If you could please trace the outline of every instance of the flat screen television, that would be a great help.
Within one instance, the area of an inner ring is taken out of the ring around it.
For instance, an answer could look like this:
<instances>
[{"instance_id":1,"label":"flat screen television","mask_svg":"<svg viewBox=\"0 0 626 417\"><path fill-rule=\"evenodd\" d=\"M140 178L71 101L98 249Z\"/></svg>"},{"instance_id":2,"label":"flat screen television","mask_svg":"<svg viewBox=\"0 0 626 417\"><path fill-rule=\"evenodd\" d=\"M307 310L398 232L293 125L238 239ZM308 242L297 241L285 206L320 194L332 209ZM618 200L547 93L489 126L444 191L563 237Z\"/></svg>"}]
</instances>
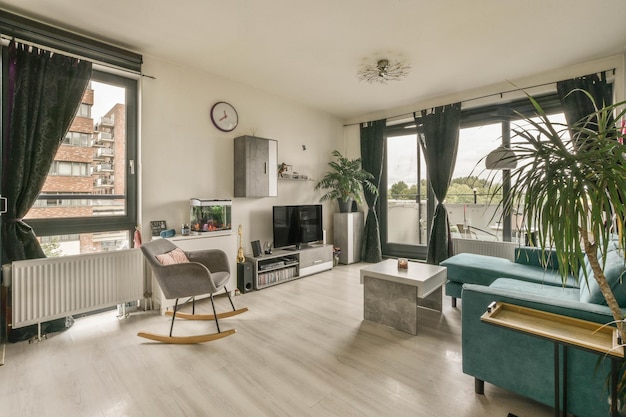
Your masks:
<instances>
[{"instance_id":1,"label":"flat screen television","mask_svg":"<svg viewBox=\"0 0 626 417\"><path fill-rule=\"evenodd\" d=\"M284 248L293 247L298 250L304 245L323 240L322 205L297 205L273 206L273 246L276 248Z\"/></svg>"}]
</instances>

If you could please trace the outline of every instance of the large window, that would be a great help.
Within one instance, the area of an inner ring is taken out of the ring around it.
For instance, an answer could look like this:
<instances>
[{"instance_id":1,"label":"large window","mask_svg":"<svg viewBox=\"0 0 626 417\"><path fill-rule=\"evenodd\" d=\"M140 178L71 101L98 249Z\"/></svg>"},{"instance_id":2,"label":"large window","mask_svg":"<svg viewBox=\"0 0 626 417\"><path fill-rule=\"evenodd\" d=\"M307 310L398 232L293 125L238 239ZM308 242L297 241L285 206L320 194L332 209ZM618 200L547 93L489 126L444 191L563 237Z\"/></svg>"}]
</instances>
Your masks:
<instances>
[{"instance_id":1,"label":"large window","mask_svg":"<svg viewBox=\"0 0 626 417\"><path fill-rule=\"evenodd\" d=\"M78 111L77 116L79 116L89 118L91 117L91 105L87 103L81 103L79 108Z\"/></svg>"},{"instance_id":2,"label":"large window","mask_svg":"<svg viewBox=\"0 0 626 417\"><path fill-rule=\"evenodd\" d=\"M142 55L86 37L3 11L0 17L0 33L7 34L19 42L87 59L94 62L92 78L67 135L62 140L46 181L37 201L24 218L32 226L48 256L54 256L119 249L131 246L132 235L137 223L137 188L135 170L137 143L138 78L141 71ZM7 95L5 89L8 74L6 47L9 37L2 37L3 98L2 103L3 122L7 120ZM0 155L5 151L6 141L2 140Z\"/></svg>"},{"instance_id":3,"label":"large window","mask_svg":"<svg viewBox=\"0 0 626 417\"><path fill-rule=\"evenodd\" d=\"M451 186L446 197L446 204L453 238L472 239L494 241L511 241L522 244L529 244L529 237L525 232L525 214L517 211L504 218L500 204L510 186L510 173L506 170L490 170L485 167L485 158L488 153L500 146L509 146L517 140L515 131L523 127L521 115L531 116L534 112L527 99L512 103L470 110L463 112L456 165ZM554 94L537 98L552 121L565 123L560 103Z\"/></svg>"},{"instance_id":4,"label":"large window","mask_svg":"<svg viewBox=\"0 0 626 417\"><path fill-rule=\"evenodd\" d=\"M49 171L48 175L71 176L88 176L88 163L84 162L57 161L56 161L53 161Z\"/></svg>"},{"instance_id":5,"label":"large window","mask_svg":"<svg viewBox=\"0 0 626 417\"><path fill-rule=\"evenodd\" d=\"M453 237L486 240L503 240L498 236L503 234L503 227L498 227L501 215L498 209L498 205L502 200L503 171L492 171L485 168L484 158L490 152L502 144L503 130L508 127L500 121L493 122L489 119L474 126L462 127L459 133L459 144L456 163L450 187L447 194L445 203Z\"/></svg>"},{"instance_id":6,"label":"large window","mask_svg":"<svg viewBox=\"0 0 626 417\"><path fill-rule=\"evenodd\" d=\"M48 256L56 256L123 249L131 247L132 233L136 224L136 177L134 171L136 147L136 116L137 84L136 80L94 70L92 79L74 120L56 155L38 200L25 217L28 224L32 226Z\"/></svg>"},{"instance_id":7,"label":"large window","mask_svg":"<svg viewBox=\"0 0 626 417\"><path fill-rule=\"evenodd\" d=\"M91 147L92 145L91 135L88 133L73 131L68 131L62 143L68 145L87 147Z\"/></svg>"},{"instance_id":8,"label":"large window","mask_svg":"<svg viewBox=\"0 0 626 417\"><path fill-rule=\"evenodd\" d=\"M532 107L527 99L511 103L471 109L462 111L458 153L452 181L445 202L448 213L453 238L501 241L519 241L525 244L526 234L521 232L524 220L523 213L514 213L509 217L503 218L499 204L511 185L509 171L492 171L485 168L484 158L491 151L502 145L507 145L515 140L514 129L520 125L520 114L532 115ZM435 198L430 191L426 170L426 165L415 132L415 123L411 120L387 124L386 155L383 180L387 187L381 190L380 206L381 212L381 242L384 255L425 258ZM555 94L537 98L552 120L564 121L559 101Z\"/></svg>"}]
</instances>

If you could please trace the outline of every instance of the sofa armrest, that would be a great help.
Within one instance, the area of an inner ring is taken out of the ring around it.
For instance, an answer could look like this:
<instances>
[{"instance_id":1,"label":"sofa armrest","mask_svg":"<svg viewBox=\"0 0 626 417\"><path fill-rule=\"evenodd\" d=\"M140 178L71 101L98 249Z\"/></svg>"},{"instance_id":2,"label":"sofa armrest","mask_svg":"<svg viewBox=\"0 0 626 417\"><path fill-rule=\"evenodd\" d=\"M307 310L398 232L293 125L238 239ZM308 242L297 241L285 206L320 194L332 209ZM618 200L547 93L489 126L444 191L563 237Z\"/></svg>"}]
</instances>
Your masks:
<instances>
[{"instance_id":1,"label":"sofa armrest","mask_svg":"<svg viewBox=\"0 0 626 417\"><path fill-rule=\"evenodd\" d=\"M571 317L603 324L613 321L613 316L608 306L565 299L556 299L552 297L544 297L533 294L524 293L513 289L509 290L502 288L496 288L470 284L464 284L462 293L463 301L463 307L465 307L465 298L469 299L469 304L473 306L472 298L479 294L478 299L489 299L492 301L499 301ZM486 311L487 304L485 304L482 312ZM626 309L622 309L622 310L626 317Z\"/></svg>"},{"instance_id":2,"label":"sofa armrest","mask_svg":"<svg viewBox=\"0 0 626 417\"><path fill-rule=\"evenodd\" d=\"M557 256L556 255L556 251L552 250L545 250L540 248L527 246L515 248L515 262L519 264L535 266L550 270L558 270L559 265Z\"/></svg>"},{"instance_id":3,"label":"sofa armrest","mask_svg":"<svg viewBox=\"0 0 626 417\"><path fill-rule=\"evenodd\" d=\"M471 284L464 284L462 292L462 360L463 372L474 377L478 382L482 381L496 385L549 406L554 403L554 343L548 340L483 322L480 318L492 301L504 302L548 312L564 315L603 324L613 321L609 307L567 299L553 299L535 294L527 294L510 290ZM610 371L610 360L599 355L580 349L568 349L568 356L568 411L575 415L602 416L608 415L608 408L606 404L608 393L604 380ZM607 414L598 413L602 409L607 409Z\"/></svg>"}]
</instances>

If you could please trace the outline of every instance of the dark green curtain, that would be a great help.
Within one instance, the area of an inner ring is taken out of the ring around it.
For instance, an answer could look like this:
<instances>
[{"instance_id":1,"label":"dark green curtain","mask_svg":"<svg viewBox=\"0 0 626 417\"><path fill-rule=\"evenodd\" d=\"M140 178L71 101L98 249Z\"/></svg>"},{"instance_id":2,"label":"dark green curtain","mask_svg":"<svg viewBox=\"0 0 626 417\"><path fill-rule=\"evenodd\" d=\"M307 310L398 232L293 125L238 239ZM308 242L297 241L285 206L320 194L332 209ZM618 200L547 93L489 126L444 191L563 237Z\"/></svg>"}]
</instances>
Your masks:
<instances>
[{"instance_id":1,"label":"dark green curtain","mask_svg":"<svg viewBox=\"0 0 626 417\"><path fill-rule=\"evenodd\" d=\"M374 176L373 182L378 190L380 187L384 157L384 141L386 134L386 120L380 120L367 123L361 125L360 133L360 137L362 168ZM375 263L382 261L382 254L379 229L379 221L376 208L377 204L378 195L364 190L365 199L368 206L363 241L361 251L361 261Z\"/></svg>"},{"instance_id":2,"label":"dark green curtain","mask_svg":"<svg viewBox=\"0 0 626 417\"><path fill-rule=\"evenodd\" d=\"M557 82L557 92L563 109L567 124L572 126L596 111L594 107L594 103L599 108L612 104L613 100L613 91L612 84L608 83L606 79L606 72L599 74L593 74ZM583 91L575 91L577 90L583 90L589 93L593 98L593 103ZM578 137L576 143L582 145L584 138Z\"/></svg>"},{"instance_id":3,"label":"dark green curtain","mask_svg":"<svg viewBox=\"0 0 626 417\"><path fill-rule=\"evenodd\" d=\"M460 124L461 103L457 103L434 108L429 111L424 110L419 114L415 114L415 120L418 127L418 138L426 161L428 178L437 201L437 205L435 211L428 244L427 262L431 264L437 264L452 255L452 241L446 208L443 203L450 184L456 161Z\"/></svg>"},{"instance_id":4,"label":"dark green curtain","mask_svg":"<svg viewBox=\"0 0 626 417\"><path fill-rule=\"evenodd\" d=\"M2 262L45 257L43 252L31 228L22 219L33 205L43 186L56 153L77 111L91 76L92 63L27 46L11 41L8 50L8 81L5 87L8 94L7 117L3 137L2 193L7 199L7 211L2 226Z\"/></svg>"},{"instance_id":5,"label":"dark green curtain","mask_svg":"<svg viewBox=\"0 0 626 417\"><path fill-rule=\"evenodd\" d=\"M572 125L595 111L593 104L583 92L579 91L571 92L576 89L584 90L588 92L592 95L597 106L612 105L612 84L609 84L606 79L606 73L592 74L581 77L565 80L557 82L557 92L563 108L568 125Z\"/></svg>"}]
</instances>

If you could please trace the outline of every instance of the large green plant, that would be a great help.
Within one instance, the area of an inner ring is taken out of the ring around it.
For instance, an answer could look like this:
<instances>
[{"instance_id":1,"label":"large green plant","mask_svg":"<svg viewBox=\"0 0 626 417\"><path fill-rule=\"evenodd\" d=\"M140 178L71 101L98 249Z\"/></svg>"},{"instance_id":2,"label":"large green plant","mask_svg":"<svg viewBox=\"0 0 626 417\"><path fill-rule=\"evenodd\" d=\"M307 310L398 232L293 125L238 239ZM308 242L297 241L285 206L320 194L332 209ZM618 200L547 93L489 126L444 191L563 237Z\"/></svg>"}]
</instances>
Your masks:
<instances>
[{"instance_id":1,"label":"large green plant","mask_svg":"<svg viewBox=\"0 0 626 417\"><path fill-rule=\"evenodd\" d=\"M328 191L320 197L320 202L337 199L347 202L352 198L361 204L361 193L364 187L370 192L375 194L379 193L377 188L371 181L375 178L372 174L362 169L361 158L349 159L345 157L339 151L334 150L331 155L337 159L328 163L332 170L327 172L321 180L316 184L315 189L323 189Z\"/></svg>"},{"instance_id":2,"label":"large green plant","mask_svg":"<svg viewBox=\"0 0 626 417\"><path fill-rule=\"evenodd\" d=\"M626 147L623 143L623 133L615 121L623 120L625 102L609 105L597 106L589 92L575 89L571 94L585 94L594 104L595 112L571 126L551 121L547 114L534 99L530 98L537 115L531 118L524 117L518 128L513 129L515 133L511 146L517 166L511 173L511 186L509 198L502 202L504 215L508 215L515 210L524 213L527 228L533 227L537 234L538 245L542 248L555 250L562 279L571 274L587 281L587 268L582 268L585 276L577 276L586 256L593 272L593 276L600 288L622 337L626 341L623 314L603 272L609 242L617 234L621 248L626 247L626 236L622 231L626 214Z\"/></svg>"},{"instance_id":3,"label":"large green plant","mask_svg":"<svg viewBox=\"0 0 626 417\"><path fill-rule=\"evenodd\" d=\"M537 235L537 245L544 249L544 261L548 262L548 249L553 249L558 259L559 271L564 281L570 274L585 282L589 279L587 268L580 268L587 258L595 279L610 310L622 340L626 341L626 328L623 314L603 271L607 256L607 250L610 240L617 238L622 249L626 247L626 234L622 233L626 215L626 147L623 143L624 135L621 128L616 122L624 119L626 102L609 105L598 106L589 93L583 90L575 90L569 94L584 94L594 104L595 112L571 126L551 121L547 114L535 100L530 98L537 115L531 118L525 117L516 129L511 146L517 166L511 173L511 188L508 198L501 202L505 215L515 211L524 213L526 226L532 224ZM626 368L622 366L619 384L619 396L623 401L626 396ZM583 276L578 275L582 269Z\"/></svg>"},{"instance_id":4,"label":"large green plant","mask_svg":"<svg viewBox=\"0 0 626 417\"><path fill-rule=\"evenodd\" d=\"M620 110L626 103L597 107L595 112L571 126L551 121L546 113L534 99L530 99L537 113L536 117L524 118L522 127L514 128L515 135L512 147L518 167L511 172L511 186L509 197L503 201L504 213L508 214L515 210L520 210L524 213L527 225L535 225L539 245L543 248L552 248L556 251L561 275L566 278L568 274L577 275L586 254L602 293L616 321L624 318L610 288L607 284L602 269L611 235L616 232L609 225L614 224L621 229L626 215L626 147L622 143L622 132L614 120L621 120L625 110ZM622 247L626 246L626 236L619 232ZM587 95L593 103L593 98L586 91L574 90Z\"/></svg>"}]
</instances>

